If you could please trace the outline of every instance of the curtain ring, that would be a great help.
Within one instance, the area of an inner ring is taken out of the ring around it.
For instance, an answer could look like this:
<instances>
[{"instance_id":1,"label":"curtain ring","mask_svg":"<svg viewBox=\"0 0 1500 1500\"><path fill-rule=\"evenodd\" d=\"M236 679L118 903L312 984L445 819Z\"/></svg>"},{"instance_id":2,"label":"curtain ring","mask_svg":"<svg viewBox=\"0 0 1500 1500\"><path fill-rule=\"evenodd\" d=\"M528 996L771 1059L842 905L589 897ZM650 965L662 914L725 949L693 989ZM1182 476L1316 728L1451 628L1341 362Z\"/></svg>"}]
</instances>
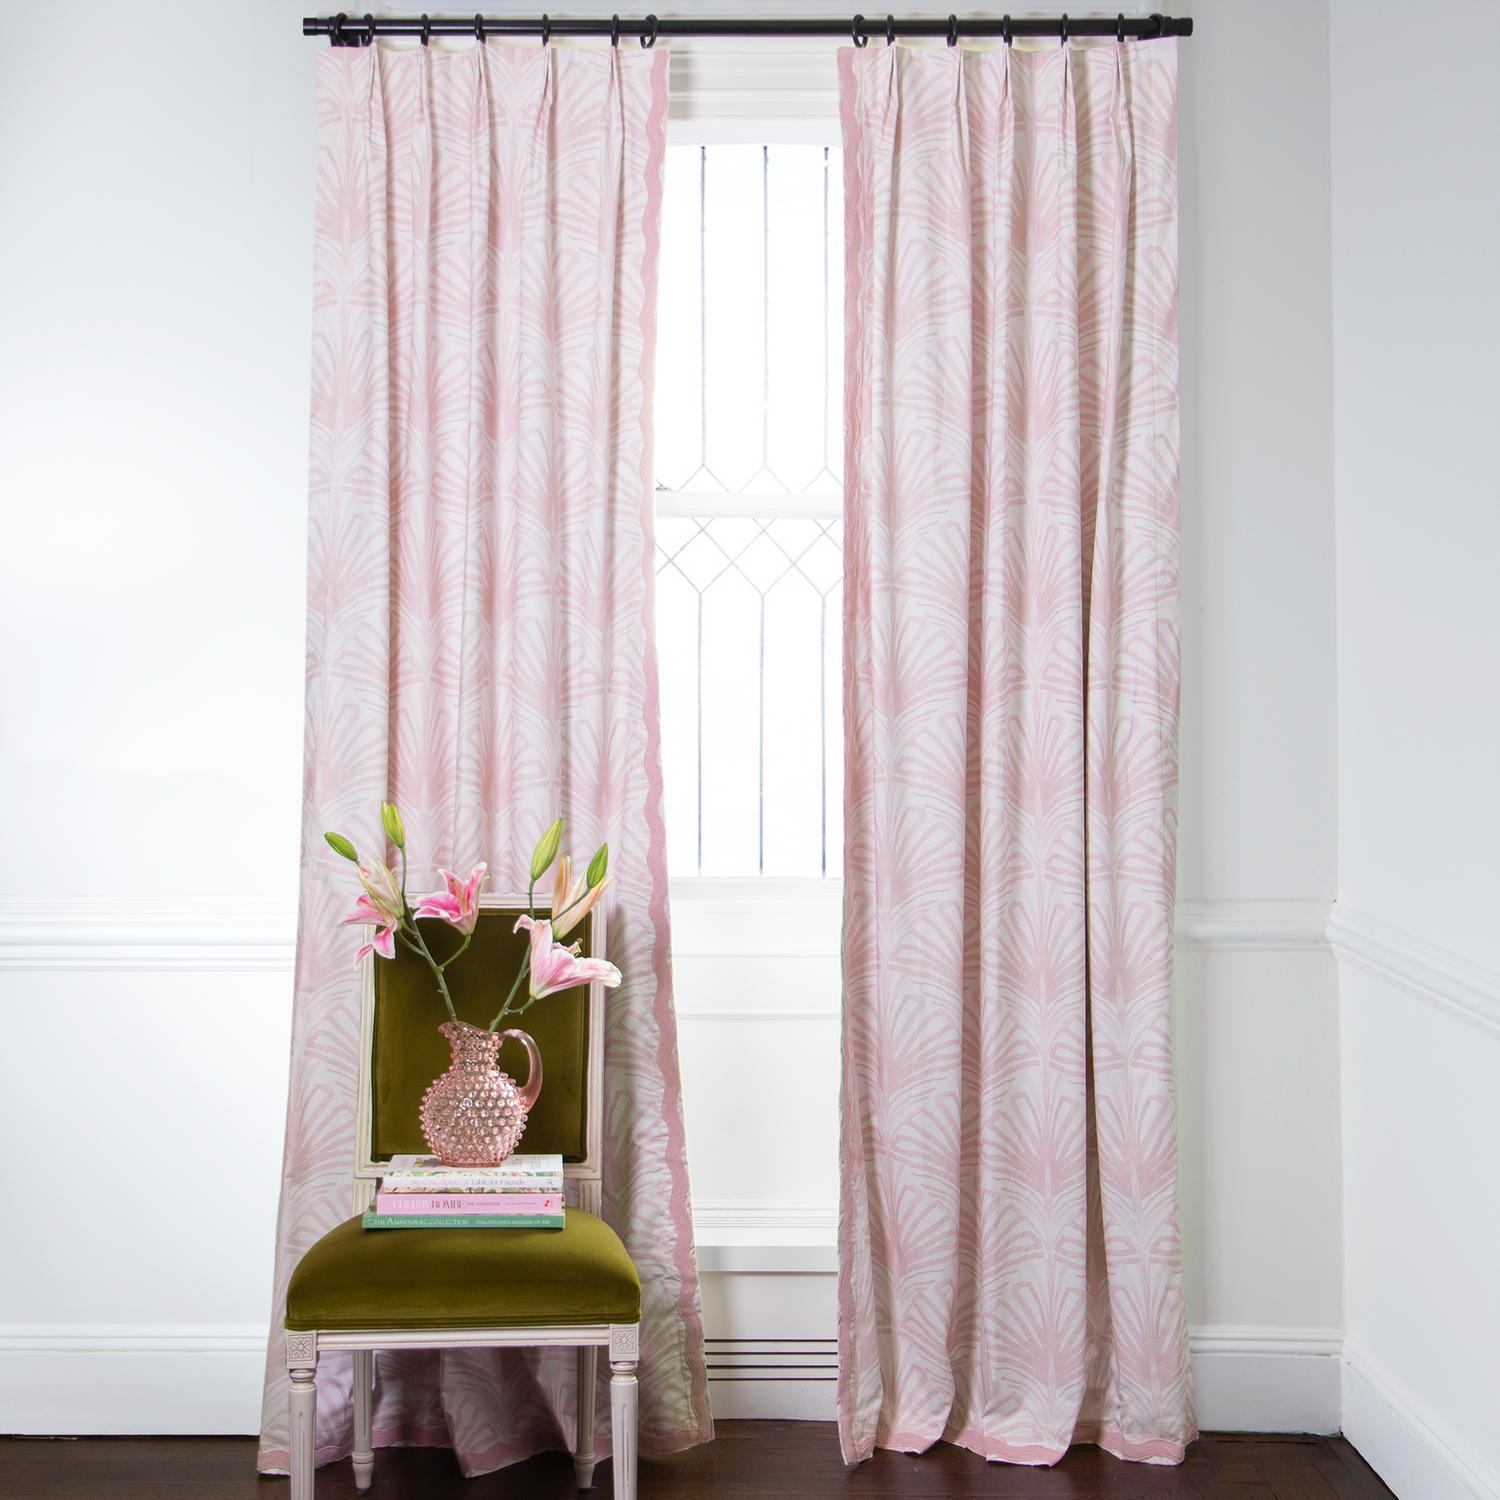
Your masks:
<instances>
[{"instance_id":1,"label":"curtain ring","mask_svg":"<svg viewBox=\"0 0 1500 1500\"><path fill-rule=\"evenodd\" d=\"M1123 13L1117 14L1117 44L1122 44L1124 40L1124 23L1125 19Z\"/></svg>"},{"instance_id":2,"label":"curtain ring","mask_svg":"<svg viewBox=\"0 0 1500 1500\"><path fill-rule=\"evenodd\" d=\"M1008 47L1012 46L1013 40L1011 30L1011 19L1008 13L1003 16L1003 28L1002 33L1005 45Z\"/></svg>"},{"instance_id":3,"label":"curtain ring","mask_svg":"<svg viewBox=\"0 0 1500 1500\"><path fill-rule=\"evenodd\" d=\"M886 44L888 47L894 44L895 37L894 28L894 17L888 13L886 20Z\"/></svg>"},{"instance_id":4,"label":"curtain ring","mask_svg":"<svg viewBox=\"0 0 1500 1500\"><path fill-rule=\"evenodd\" d=\"M550 45L550 19L547 13L543 13L541 19L541 42L543 47Z\"/></svg>"},{"instance_id":5,"label":"curtain ring","mask_svg":"<svg viewBox=\"0 0 1500 1500\"><path fill-rule=\"evenodd\" d=\"M482 13L476 13L474 19L474 26L476 39L481 45L485 42L485 37Z\"/></svg>"},{"instance_id":6,"label":"curtain ring","mask_svg":"<svg viewBox=\"0 0 1500 1500\"><path fill-rule=\"evenodd\" d=\"M422 23L421 44L424 48L428 47L431 29L429 17L425 12L421 17Z\"/></svg>"},{"instance_id":7,"label":"curtain ring","mask_svg":"<svg viewBox=\"0 0 1500 1500\"><path fill-rule=\"evenodd\" d=\"M366 13L363 20L367 29L365 37L361 44L363 46L373 45L376 37L374 18L372 14Z\"/></svg>"},{"instance_id":8,"label":"curtain ring","mask_svg":"<svg viewBox=\"0 0 1500 1500\"><path fill-rule=\"evenodd\" d=\"M950 14L948 21L947 46L952 48L957 46L958 39L956 15Z\"/></svg>"},{"instance_id":9,"label":"curtain ring","mask_svg":"<svg viewBox=\"0 0 1500 1500\"><path fill-rule=\"evenodd\" d=\"M1159 13L1153 13L1150 18L1152 21L1156 22L1157 28L1155 34L1155 38L1159 38L1165 34L1165 24L1164 17Z\"/></svg>"},{"instance_id":10,"label":"curtain ring","mask_svg":"<svg viewBox=\"0 0 1500 1500\"><path fill-rule=\"evenodd\" d=\"M332 33L332 45L339 47L346 45L343 34L343 28L346 18L346 13L339 12L334 21Z\"/></svg>"},{"instance_id":11,"label":"curtain ring","mask_svg":"<svg viewBox=\"0 0 1500 1500\"><path fill-rule=\"evenodd\" d=\"M618 14L612 15L611 44L612 48L618 48L620 29L620 22Z\"/></svg>"},{"instance_id":12,"label":"curtain ring","mask_svg":"<svg viewBox=\"0 0 1500 1500\"><path fill-rule=\"evenodd\" d=\"M1069 38L1068 19L1067 13L1063 13L1061 20L1061 39L1060 46L1065 49L1068 45Z\"/></svg>"},{"instance_id":13,"label":"curtain ring","mask_svg":"<svg viewBox=\"0 0 1500 1500\"><path fill-rule=\"evenodd\" d=\"M862 48L868 45L868 35L861 35L861 29L864 23L864 17L860 14L856 14L853 18L851 31L853 44L856 48Z\"/></svg>"},{"instance_id":14,"label":"curtain ring","mask_svg":"<svg viewBox=\"0 0 1500 1500\"><path fill-rule=\"evenodd\" d=\"M657 17L653 14L649 14L646 18L650 25L649 35L643 34L640 38L640 44L643 49L653 48L657 39L658 25Z\"/></svg>"}]
</instances>

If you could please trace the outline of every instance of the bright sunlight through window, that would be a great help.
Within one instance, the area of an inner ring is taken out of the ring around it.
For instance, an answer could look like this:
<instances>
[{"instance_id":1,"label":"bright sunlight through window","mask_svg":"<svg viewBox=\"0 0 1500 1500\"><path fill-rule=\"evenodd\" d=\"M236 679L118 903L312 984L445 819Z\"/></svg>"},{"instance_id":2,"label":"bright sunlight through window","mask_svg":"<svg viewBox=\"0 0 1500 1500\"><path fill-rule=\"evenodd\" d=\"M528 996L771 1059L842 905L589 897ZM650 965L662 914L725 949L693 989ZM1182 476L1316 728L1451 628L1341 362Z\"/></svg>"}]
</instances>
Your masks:
<instances>
[{"instance_id":1,"label":"bright sunlight through window","mask_svg":"<svg viewBox=\"0 0 1500 1500\"><path fill-rule=\"evenodd\" d=\"M842 817L841 614L842 560L842 152L825 146L669 146L664 204L656 400L657 621L670 872L675 876L837 876L841 871Z\"/></svg>"}]
</instances>

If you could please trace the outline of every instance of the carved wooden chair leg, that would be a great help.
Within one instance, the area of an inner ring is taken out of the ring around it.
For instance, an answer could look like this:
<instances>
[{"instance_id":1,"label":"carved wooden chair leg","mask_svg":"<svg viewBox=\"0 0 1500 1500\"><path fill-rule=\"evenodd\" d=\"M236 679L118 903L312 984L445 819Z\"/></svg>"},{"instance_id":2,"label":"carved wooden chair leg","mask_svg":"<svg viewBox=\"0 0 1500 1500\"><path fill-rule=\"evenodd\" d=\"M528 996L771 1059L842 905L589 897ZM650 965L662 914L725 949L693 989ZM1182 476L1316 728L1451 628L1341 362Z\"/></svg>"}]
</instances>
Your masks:
<instances>
[{"instance_id":1,"label":"carved wooden chair leg","mask_svg":"<svg viewBox=\"0 0 1500 1500\"><path fill-rule=\"evenodd\" d=\"M574 1461L576 1484L579 1489L591 1489L595 1462L594 1422L597 1363L595 1346L586 1345L578 1347L577 1390L578 1414Z\"/></svg>"},{"instance_id":2,"label":"carved wooden chair leg","mask_svg":"<svg viewBox=\"0 0 1500 1500\"><path fill-rule=\"evenodd\" d=\"M612 1325L610 1332L612 1438L613 1450L614 1490L616 1500L636 1500L638 1404L638 1383L636 1373L639 1354L639 1329L638 1325Z\"/></svg>"},{"instance_id":3,"label":"carved wooden chair leg","mask_svg":"<svg viewBox=\"0 0 1500 1500\"><path fill-rule=\"evenodd\" d=\"M354 1449L352 1459L357 1493L363 1494L371 1487L373 1476L373 1389L374 1351L358 1350L353 1353L353 1381Z\"/></svg>"},{"instance_id":4,"label":"carved wooden chair leg","mask_svg":"<svg viewBox=\"0 0 1500 1500\"><path fill-rule=\"evenodd\" d=\"M316 1336L309 1334L288 1334L287 1353L290 1381L289 1408L289 1448L290 1500L313 1500L316 1435Z\"/></svg>"}]
</instances>

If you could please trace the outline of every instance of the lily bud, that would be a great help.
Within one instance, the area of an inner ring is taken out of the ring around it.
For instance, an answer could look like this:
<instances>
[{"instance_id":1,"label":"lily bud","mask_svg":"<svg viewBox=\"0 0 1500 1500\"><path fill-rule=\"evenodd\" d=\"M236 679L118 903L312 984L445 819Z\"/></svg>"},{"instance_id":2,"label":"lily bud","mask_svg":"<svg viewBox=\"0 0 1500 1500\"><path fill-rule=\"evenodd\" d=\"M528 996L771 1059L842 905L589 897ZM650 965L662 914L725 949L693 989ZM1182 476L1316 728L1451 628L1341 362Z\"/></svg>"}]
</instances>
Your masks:
<instances>
[{"instance_id":1,"label":"lily bud","mask_svg":"<svg viewBox=\"0 0 1500 1500\"><path fill-rule=\"evenodd\" d=\"M326 841L334 851L346 859L358 864L358 856L355 848L349 840L341 835L328 831L325 835Z\"/></svg>"},{"instance_id":2,"label":"lily bud","mask_svg":"<svg viewBox=\"0 0 1500 1500\"><path fill-rule=\"evenodd\" d=\"M598 885L604 878L607 870L608 860L608 847L607 842L602 844L591 860L587 870L586 879L586 885L590 889Z\"/></svg>"},{"instance_id":3,"label":"lily bud","mask_svg":"<svg viewBox=\"0 0 1500 1500\"><path fill-rule=\"evenodd\" d=\"M391 802L381 802L381 817L385 831L396 848L404 851L405 837L404 825L397 806Z\"/></svg>"},{"instance_id":4,"label":"lily bud","mask_svg":"<svg viewBox=\"0 0 1500 1500\"><path fill-rule=\"evenodd\" d=\"M560 843L563 821L560 816L544 833L535 848L531 863L531 879L533 883L537 882L553 862L557 855Z\"/></svg>"}]
</instances>

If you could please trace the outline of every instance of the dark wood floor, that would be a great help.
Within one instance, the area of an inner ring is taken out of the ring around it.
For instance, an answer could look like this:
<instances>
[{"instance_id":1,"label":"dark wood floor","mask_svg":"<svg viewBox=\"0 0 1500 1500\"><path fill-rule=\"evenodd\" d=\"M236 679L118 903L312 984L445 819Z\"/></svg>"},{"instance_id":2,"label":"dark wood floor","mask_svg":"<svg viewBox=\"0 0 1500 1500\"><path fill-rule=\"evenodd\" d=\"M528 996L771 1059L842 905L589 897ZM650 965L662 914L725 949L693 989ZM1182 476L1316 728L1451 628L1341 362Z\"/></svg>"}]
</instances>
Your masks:
<instances>
[{"instance_id":1,"label":"dark wood floor","mask_svg":"<svg viewBox=\"0 0 1500 1500\"><path fill-rule=\"evenodd\" d=\"M880 1451L869 1462L847 1471L840 1460L835 1428L825 1423L723 1421L716 1442L667 1458L642 1458L639 1479L640 1500L757 1500L761 1497L877 1497L881 1500L971 1496L1108 1497L1112 1500L1200 1500L1392 1500L1391 1493L1352 1447L1342 1438L1209 1434L1193 1445L1183 1466L1173 1468L1123 1463L1091 1447L1076 1447L1052 1470L989 1464L964 1450L942 1443L920 1457ZM0 1494L18 1500L238 1500L280 1500L287 1481L261 1478L253 1472L255 1441L247 1438L88 1438L72 1440L0 1439ZM571 1460L547 1454L474 1481L463 1480L449 1451L430 1449L378 1450L373 1500L574 1500ZM318 1470L318 1500L341 1500L356 1494L348 1461ZM612 1490L608 1462L600 1465L593 1496L605 1500Z\"/></svg>"}]
</instances>

